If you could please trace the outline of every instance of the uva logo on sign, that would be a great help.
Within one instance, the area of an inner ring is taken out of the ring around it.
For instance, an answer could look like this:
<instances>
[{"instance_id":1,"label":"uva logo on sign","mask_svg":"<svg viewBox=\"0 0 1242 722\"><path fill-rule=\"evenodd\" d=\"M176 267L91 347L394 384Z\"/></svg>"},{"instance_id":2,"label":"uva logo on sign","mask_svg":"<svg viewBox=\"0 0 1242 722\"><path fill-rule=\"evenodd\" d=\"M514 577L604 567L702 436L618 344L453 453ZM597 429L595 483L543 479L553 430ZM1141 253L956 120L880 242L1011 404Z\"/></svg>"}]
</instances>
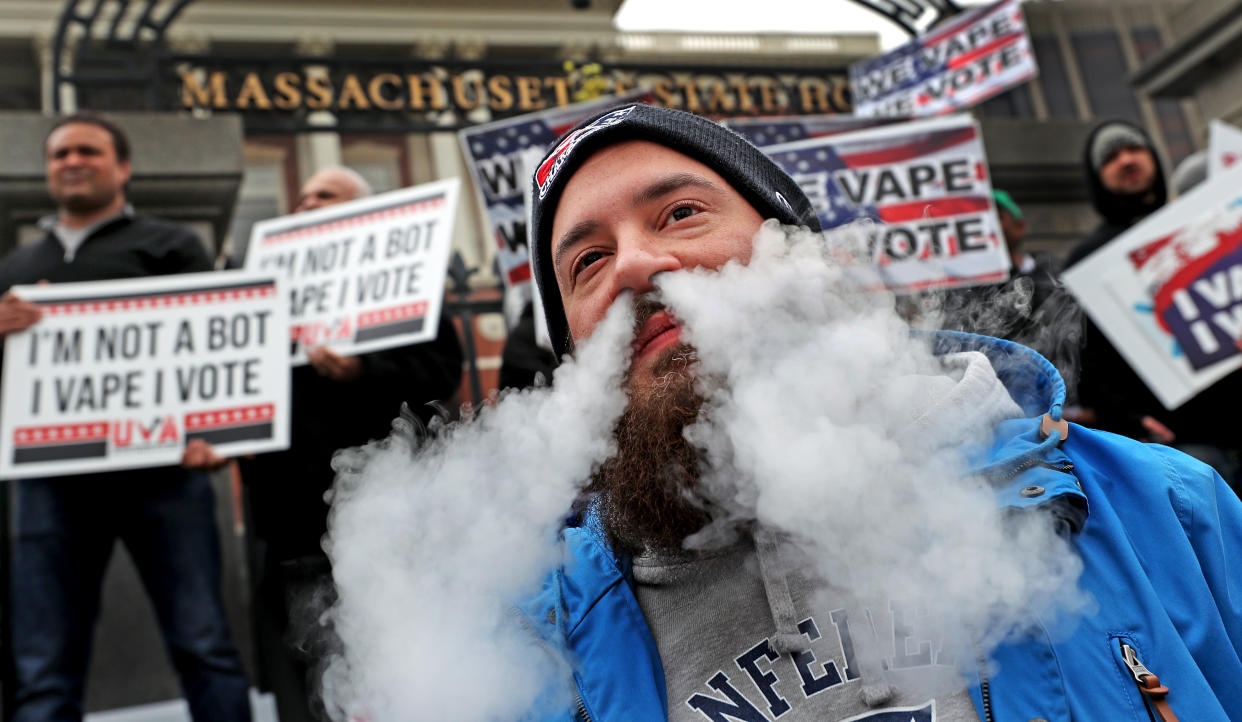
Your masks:
<instances>
[{"instance_id":1,"label":"uva logo on sign","mask_svg":"<svg viewBox=\"0 0 1242 722\"><path fill-rule=\"evenodd\" d=\"M151 418L150 422L133 419L118 420L112 426L112 446L119 450L142 449L160 446L180 444L181 432L174 415Z\"/></svg>"}]
</instances>

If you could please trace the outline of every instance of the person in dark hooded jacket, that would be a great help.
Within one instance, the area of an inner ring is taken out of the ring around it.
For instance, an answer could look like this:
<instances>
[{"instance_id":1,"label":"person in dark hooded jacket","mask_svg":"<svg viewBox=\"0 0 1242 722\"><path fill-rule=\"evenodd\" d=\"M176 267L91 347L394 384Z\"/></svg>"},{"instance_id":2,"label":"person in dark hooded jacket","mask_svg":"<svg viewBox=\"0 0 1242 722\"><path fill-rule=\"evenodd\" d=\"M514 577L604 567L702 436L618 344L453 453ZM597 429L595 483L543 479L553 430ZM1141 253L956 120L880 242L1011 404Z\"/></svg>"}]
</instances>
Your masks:
<instances>
[{"instance_id":1,"label":"person in dark hooded jacket","mask_svg":"<svg viewBox=\"0 0 1242 722\"><path fill-rule=\"evenodd\" d=\"M1163 169L1152 142L1144 130L1126 121L1112 120L1098 126L1088 135L1083 152L1083 162L1092 204L1103 219L1100 225L1071 251L1064 266L1069 268L1167 203L1167 189Z\"/></svg>"},{"instance_id":2,"label":"person in dark hooded jacket","mask_svg":"<svg viewBox=\"0 0 1242 722\"><path fill-rule=\"evenodd\" d=\"M1165 409L1095 323L1085 315L1078 400L1088 415L1082 422L1138 439L1170 444L1214 466L1237 490L1237 446L1227 425L1219 421L1231 417L1229 406L1242 390L1242 374L1233 373L1172 412ZM1100 225L1070 252L1063 267L1070 268L1165 205L1168 195L1163 168L1150 137L1141 128L1126 121L1114 120L1099 125L1090 133L1084 145L1083 162L1091 201L1102 218Z\"/></svg>"}]
</instances>

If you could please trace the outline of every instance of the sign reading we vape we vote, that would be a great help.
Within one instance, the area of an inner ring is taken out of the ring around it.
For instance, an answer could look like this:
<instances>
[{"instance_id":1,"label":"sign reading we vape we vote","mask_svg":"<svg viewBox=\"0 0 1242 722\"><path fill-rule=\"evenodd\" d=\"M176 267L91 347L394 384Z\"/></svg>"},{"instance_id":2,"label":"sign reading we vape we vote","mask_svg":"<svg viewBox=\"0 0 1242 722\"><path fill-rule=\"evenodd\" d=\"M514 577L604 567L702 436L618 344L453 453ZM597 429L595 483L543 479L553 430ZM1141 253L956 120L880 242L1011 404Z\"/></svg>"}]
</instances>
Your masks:
<instances>
[{"instance_id":1,"label":"sign reading we vape we vote","mask_svg":"<svg viewBox=\"0 0 1242 722\"><path fill-rule=\"evenodd\" d=\"M965 115L906 122L766 147L762 150L795 179L808 196L832 246L848 264L847 269L862 285L906 292L935 287L948 288L1004 282L1008 277L1009 261L992 199L990 179L978 124Z\"/></svg>"},{"instance_id":2,"label":"sign reading we vape we vote","mask_svg":"<svg viewBox=\"0 0 1242 722\"><path fill-rule=\"evenodd\" d=\"M14 294L39 306L43 317L28 329L5 338L3 376L0 386L0 478L25 478L177 464L187 441L199 438L214 445L222 456L287 449L289 382L287 311L273 279L240 272L220 272L97 282L13 287Z\"/></svg>"},{"instance_id":3,"label":"sign reading we vape we vote","mask_svg":"<svg viewBox=\"0 0 1242 722\"><path fill-rule=\"evenodd\" d=\"M948 21L944 25L897 48L851 65L850 72L856 115L866 117L888 116L919 117L941 115L970 107L1035 77L1038 71L1019 0L1001 0L993 4L968 11Z\"/></svg>"}]
</instances>

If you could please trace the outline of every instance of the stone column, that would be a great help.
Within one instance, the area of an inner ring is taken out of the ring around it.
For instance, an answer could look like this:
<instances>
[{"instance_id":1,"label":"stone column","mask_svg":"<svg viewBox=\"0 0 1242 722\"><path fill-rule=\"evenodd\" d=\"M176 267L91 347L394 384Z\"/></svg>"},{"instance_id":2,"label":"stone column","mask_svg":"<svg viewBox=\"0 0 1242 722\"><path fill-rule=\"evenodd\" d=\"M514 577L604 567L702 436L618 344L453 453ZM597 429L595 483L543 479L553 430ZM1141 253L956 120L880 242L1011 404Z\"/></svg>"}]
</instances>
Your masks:
<instances>
[{"instance_id":1,"label":"stone column","mask_svg":"<svg viewBox=\"0 0 1242 722\"><path fill-rule=\"evenodd\" d=\"M320 169L342 165L342 159L340 138L337 132L315 132L299 133L296 137L296 148L298 156L298 165L302 181ZM335 45L332 39L321 36L308 36L299 41L295 49L295 54L325 58L333 53ZM311 111L307 116L307 124L333 128L336 124L335 115L328 110ZM320 65L313 65L306 68L306 77L328 77L328 67Z\"/></svg>"}]
</instances>

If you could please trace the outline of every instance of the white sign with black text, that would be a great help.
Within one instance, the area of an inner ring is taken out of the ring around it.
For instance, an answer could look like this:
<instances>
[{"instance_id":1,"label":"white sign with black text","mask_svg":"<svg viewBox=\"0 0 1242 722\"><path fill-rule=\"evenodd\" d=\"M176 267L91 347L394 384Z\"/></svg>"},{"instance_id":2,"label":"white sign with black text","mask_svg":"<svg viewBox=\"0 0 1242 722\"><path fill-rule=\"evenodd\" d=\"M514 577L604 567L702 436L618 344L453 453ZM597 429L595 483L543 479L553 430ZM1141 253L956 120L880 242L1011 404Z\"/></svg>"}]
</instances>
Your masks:
<instances>
[{"instance_id":1,"label":"white sign with black text","mask_svg":"<svg viewBox=\"0 0 1242 722\"><path fill-rule=\"evenodd\" d=\"M288 295L293 361L294 366L306 364L306 350L323 344L341 354L356 354L427 341L436 338L461 181L451 178L257 223L253 228L245 263L245 269L279 276Z\"/></svg>"},{"instance_id":2,"label":"white sign with black text","mask_svg":"<svg viewBox=\"0 0 1242 722\"><path fill-rule=\"evenodd\" d=\"M42 319L27 330L6 336L0 394L0 478L28 478L177 464L187 441L201 439L213 444L222 456L288 449L289 360L287 306L273 277L233 271L95 282L13 287L14 294L41 307Z\"/></svg>"}]
</instances>

